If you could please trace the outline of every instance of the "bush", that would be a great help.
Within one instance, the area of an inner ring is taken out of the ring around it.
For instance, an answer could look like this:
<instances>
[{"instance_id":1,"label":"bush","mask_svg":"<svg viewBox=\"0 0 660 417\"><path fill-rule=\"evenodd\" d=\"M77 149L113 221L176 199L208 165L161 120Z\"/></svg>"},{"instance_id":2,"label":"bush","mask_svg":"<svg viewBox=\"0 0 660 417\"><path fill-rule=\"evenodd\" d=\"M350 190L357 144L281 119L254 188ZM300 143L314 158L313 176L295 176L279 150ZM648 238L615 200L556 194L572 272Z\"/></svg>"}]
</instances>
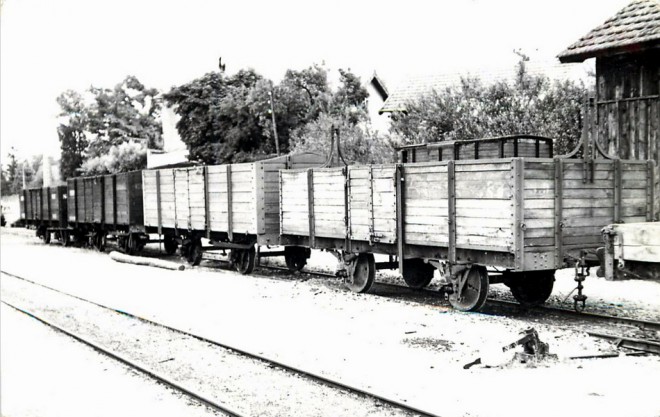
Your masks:
<instances>
[{"instance_id":1,"label":"bush","mask_svg":"<svg viewBox=\"0 0 660 417\"><path fill-rule=\"evenodd\" d=\"M146 145L133 141L111 146L106 154L91 158L84 162L82 168L84 175L99 175L143 169L146 167L147 153Z\"/></svg>"}]
</instances>

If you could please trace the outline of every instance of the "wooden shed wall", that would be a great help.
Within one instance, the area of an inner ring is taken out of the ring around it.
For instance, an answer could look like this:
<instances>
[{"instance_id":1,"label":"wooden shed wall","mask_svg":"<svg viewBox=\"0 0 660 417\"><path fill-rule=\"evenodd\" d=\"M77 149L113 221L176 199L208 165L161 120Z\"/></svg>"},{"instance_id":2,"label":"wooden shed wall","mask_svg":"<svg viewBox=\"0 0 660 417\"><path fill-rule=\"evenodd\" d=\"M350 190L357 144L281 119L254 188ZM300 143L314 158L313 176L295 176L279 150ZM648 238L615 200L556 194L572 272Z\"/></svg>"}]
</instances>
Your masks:
<instances>
[{"instance_id":1,"label":"wooden shed wall","mask_svg":"<svg viewBox=\"0 0 660 417\"><path fill-rule=\"evenodd\" d=\"M601 57L596 60L597 86L595 109L594 133L600 145L608 154L624 159L655 161L655 196L660 195L660 56L655 49L644 53L631 53L610 57ZM660 208L656 207L655 219L660 221Z\"/></svg>"}]
</instances>

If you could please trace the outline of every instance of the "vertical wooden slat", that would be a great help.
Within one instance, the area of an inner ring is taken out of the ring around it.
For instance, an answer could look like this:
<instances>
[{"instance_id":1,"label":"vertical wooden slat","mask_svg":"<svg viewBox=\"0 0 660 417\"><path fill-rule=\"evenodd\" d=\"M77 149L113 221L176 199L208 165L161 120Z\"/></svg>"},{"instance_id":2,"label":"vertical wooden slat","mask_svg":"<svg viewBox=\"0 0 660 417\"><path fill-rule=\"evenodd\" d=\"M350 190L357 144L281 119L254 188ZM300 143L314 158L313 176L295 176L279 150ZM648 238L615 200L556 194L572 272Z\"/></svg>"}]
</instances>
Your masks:
<instances>
[{"instance_id":1,"label":"vertical wooden slat","mask_svg":"<svg viewBox=\"0 0 660 417\"><path fill-rule=\"evenodd\" d=\"M351 218L351 205L349 199L349 195L351 194L350 183L350 174L351 170L348 166L342 167L342 174L344 178L344 215L345 237L345 250L350 253L352 250L352 229L350 225L352 221Z\"/></svg>"},{"instance_id":2,"label":"vertical wooden slat","mask_svg":"<svg viewBox=\"0 0 660 417\"><path fill-rule=\"evenodd\" d=\"M117 193L117 175L113 175L112 178L112 188L113 210L113 223L116 230L117 227ZM129 218L128 221L129 225L132 224L133 219ZM130 217L130 212L129 210L129 215Z\"/></svg>"},{"instance_id":3,"label":"vertical wooden slat","mask_svg":"<svg viewBox=\"0 0 660 417\"><path fill-rule=\"evenodd\" d=\"M158 232L159 233L157 234L162 235L162 214L161 195L160 174L160 170L156 170L156 187L157 209Z\"/></svg>"},{"instance_id":4,"label":"vertical wooden slat","mask_svg":"<svg viewBox=\"0 0 660 417\"><path fill-rule=\"evenodd\" d=\"M455 264L457 259L456 256L456 207L455 172L455 161L449 161L447 166L448 174L448 229L448 261L453 264Z\"/></svg>"},{"instance_id":5,"label":"vertical wooden slat","mask_svg":"<svg viewBox=\"0 0 660 417\"><path fill-rule=\"evenodd\" d=\"M227 231L229 240L233 240L233 216L232 207L233 203L232 192L232 166L230 164L226 165L225 164L226 170L227 194Z\"/></svg>"},{"instance_id":6,"label":"vertical wooden slat","mask_svg":"<svg viewBox=\"0 0 660 417\"><path fill-rule=\"evenodd\" d=\"M614 162L614 182L613 180L614 190L613 196L614 200L613 202L614 208L614 214L613 223L620 223L621 221L621 164L621 160L617 158Z\"/></svg>"},{"instance_id":7,"label":"vertical wooden slat","mask_svg":"<svg viewBox=\"0 0 660 417\"><path fill-rule=\"evenodd\" d=\"M203 166L203 174L204 196L205 220L205 228L206 238L210 239L211 235L210 224L210 210L209 197L210 199L209 193L208 170L208 166Z\"/></svg>"},{"instance_id":8,"label":"vertical wooden slat","mask_svg":"<svg viewBox=\"0 0 660 417\"><path fill-rule=\"evenodd\" d=\"M555 185L554 195L555 199L554 206L554 223L555 245L555 268L561 268L563 265L563 182L564 160L561 158L555 158Z\"/></svg>"},{"instance_id":9,"label":"vertical wooden slat","mask_svg":"<svg viewBox=\"0 0 660 417\"><path fill-rule=\"evenodd\" d=\"M647 196L647 206L646 221L653 221L655 216L654 197L654 162L650 160L647 163Z\"/></svg>"},{"instance_id":10,"label":"vertical wooden slat","mask_svg":"<svg viewBox=\"0 0 660 417\"><path fill-rule=\"evenodd\" d=\"M313 169L308 169L307 172L308 203L308 211L309 233L309 241L310 247L314 247L315 243L315 228L314 205L314 188Z\"/></svg>"},{"instance_id":11,"label":"vertical wooden slat","mask_svg":"<svg viewBox=\"0 0 660 417\"><path fill-rule=\"evenodd\" d=\"M396 189L396 222L397 228L396 232L397 240L397 251L399 266L399 271L402 275L404 266L404 220L405 213L404 198L404 183L405 179L404 172L404 166L401 164L397 164L395 173Z\"/></svg>"},{"instance_id":12,"label":"vertical wooden slat","mask_svg":"<svg viewBox=\"0 0 660 417\"><path fill-rule=\"evenodd\" d=\"M512 160L513 168L513 174L514 188L513 192L514 206L514 249L516 270L520 270L524 269L524 231L525 227L524 220L524 181L523 158L515 158Z\"/></svg>"}]
</instances>

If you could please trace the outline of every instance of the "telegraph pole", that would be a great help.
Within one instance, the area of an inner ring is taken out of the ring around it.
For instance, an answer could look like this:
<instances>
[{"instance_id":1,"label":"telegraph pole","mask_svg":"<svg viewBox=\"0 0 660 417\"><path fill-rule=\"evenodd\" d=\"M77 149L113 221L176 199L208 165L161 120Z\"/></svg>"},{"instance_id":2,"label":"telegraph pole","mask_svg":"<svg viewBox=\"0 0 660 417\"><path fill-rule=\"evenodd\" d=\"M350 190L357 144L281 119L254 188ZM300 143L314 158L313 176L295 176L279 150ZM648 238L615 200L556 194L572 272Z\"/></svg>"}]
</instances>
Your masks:
<instances>
[{"instance_id":1,"label":"telegraph pole","mask_svg":"<svg viewBox=\"0 0 660 417\"><path fill-rule=\"evenodd\" d=\"M272 83L271 85L271 91L268 92L269 98L270 109L269 112L271 113L273 129L275 143L276 151L276 155L280 157L279 143L278 136L276 128L276 121L274 111L273 95L272 88Z\"/></svg>"}]
</instances>

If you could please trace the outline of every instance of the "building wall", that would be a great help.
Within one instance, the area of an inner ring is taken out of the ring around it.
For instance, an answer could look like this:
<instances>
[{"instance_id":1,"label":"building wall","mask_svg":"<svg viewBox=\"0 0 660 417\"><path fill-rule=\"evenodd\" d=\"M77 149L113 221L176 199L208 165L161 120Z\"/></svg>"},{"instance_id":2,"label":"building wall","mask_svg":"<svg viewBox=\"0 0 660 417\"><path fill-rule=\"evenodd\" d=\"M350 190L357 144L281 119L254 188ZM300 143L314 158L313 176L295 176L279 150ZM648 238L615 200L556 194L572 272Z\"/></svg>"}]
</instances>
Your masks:
<instances>
[{"instance_id":1,"label":"building wall","mask_svg":"<svg viewBox=\"0 0 660 417\"><path fill-rule=\"evenodd\" d=\"M657 48L655 52L633 53L610 57L597 58L596 68L597 72L596 132L600 146L609 154L623 159L650 160L655 161L655 184L656 218L660 221L660 64L660 53Z\"/></svg>"}]
</instances>

